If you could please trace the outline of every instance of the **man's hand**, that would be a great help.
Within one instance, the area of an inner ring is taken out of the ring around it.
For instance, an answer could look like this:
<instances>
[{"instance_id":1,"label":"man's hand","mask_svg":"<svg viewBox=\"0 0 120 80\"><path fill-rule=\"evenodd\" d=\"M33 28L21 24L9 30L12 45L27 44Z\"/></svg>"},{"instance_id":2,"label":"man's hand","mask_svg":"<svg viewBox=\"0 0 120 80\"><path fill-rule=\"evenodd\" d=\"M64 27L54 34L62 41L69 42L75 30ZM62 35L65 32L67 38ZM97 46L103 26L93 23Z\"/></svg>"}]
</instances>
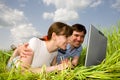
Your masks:
<instances>
[{"instance_id":1,"label":"man's hand","mask_svg":"<svg viewBox=\"0 0 120 80\"><path fill-rule=\"evenodd\" d=\"M17 49L18 54L19 52L20 60L20 66L23 68L27 68L25 69L29 68L32 62L34 54L31 48L30 48L28 43L24 43L26 44L20 45Z\"/></svg>"},{"instance_id":2,"label":"man's hand","mask_svg":"<svg viewBox=\"0 0 120 80\"><path fill-rule=\"evenodd\" d=\"M78 56L74 56L74 58L72 60L72 64L73 66L77 66L79 61L79 57Z\"/></svg>"},{"instance_id":3,"label":"man's hand","mask_svg":"<svg viewBox=\"0 0 120 80\"><path fill-rule=\"evenodd\" d=\"M20 57L26 57L31 55L32 53L33 55L33 51L28 47L29 45L30 44L26 43L22 45L21 45L17 48L18 54L19 52Z\"/></svg>"}]
</instances>

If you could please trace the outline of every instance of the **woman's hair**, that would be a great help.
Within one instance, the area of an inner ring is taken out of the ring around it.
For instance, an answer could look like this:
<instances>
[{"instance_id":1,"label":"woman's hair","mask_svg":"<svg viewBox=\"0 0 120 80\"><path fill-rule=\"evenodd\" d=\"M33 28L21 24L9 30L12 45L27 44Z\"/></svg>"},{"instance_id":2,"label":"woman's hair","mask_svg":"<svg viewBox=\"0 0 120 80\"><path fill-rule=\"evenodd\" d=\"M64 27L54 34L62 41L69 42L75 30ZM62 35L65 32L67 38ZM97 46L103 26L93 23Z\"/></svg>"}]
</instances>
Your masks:
<instances>
[{"instance_id":1,"label":"woman's hair","mask_svg":"<svg viewBox=\"0 0 120 80\"><path fill-rule=\"evenodd\" d=\"M73 31L82 32L83 31L85 35L87 31L86 30L85 26L81 24L75 24L73 25L72 26Z\"/></svg>"},{"instance_id":2,"label":"woman's hair","mask_svg":"<svg viewBox=\"0 0 120 80\"><path fill-rule=\"evenodd\" d=\"M41 38L38 39L45 41L48 41L48 36L46 36L48 35L44 36Z\"/></svg>"},{"instance_id":3,"label":"woman's hair","mask_svg":"<svg viewBox=\"0 0 120 80\"><path fill-rule=\"evenodd\" d=\"M60 22L54 22L49 28L47 35L48 40L50 40L53 32L57 34L55 35L65 35L67 37L71 36L73 31L71 27L71 26L68 25L64 23Z\"/></svg>"}]
</instances>

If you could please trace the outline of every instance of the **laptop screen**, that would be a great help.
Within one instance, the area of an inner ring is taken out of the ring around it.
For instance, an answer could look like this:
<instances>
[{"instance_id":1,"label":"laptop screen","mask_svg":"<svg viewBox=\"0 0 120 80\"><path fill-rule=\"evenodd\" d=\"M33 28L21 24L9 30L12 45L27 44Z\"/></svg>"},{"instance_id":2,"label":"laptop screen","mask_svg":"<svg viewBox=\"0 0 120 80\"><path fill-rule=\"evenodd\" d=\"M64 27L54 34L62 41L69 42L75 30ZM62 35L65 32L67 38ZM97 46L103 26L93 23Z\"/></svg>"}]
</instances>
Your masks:
<instances>
[{"instance_id":1,"label":"laptop screen","mask_svg":"<svg viewBox=\"0 0 120 80\"><path fill-rule=\"evenodd\" d=\"M85 62L85 66L89 66L96 65L100 64L103 60L104 59L105 59L106 54L107 40L107 39L102 32L97 29L92 25L90 25L89 34L88 35L87 50Z\"/></svg>"}]
</instances>

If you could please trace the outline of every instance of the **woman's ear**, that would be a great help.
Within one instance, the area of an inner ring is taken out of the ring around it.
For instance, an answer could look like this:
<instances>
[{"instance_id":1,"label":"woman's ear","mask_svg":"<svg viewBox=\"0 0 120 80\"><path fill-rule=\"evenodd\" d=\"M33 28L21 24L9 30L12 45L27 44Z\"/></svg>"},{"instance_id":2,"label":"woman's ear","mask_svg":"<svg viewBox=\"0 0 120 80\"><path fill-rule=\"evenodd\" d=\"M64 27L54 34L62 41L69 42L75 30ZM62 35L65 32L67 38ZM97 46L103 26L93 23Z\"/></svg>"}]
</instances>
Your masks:
<instances>
[{"instance_id":1,"label":"woman's ear","mask_svg":"<svg viewBox=\"0 0 120 80\"><path fill-rule=\"evenodd\" d=\"M52 40L56 40L56 36L57 36L55 32L53 32L52 35Z\"/></svg>"}]
</instances>

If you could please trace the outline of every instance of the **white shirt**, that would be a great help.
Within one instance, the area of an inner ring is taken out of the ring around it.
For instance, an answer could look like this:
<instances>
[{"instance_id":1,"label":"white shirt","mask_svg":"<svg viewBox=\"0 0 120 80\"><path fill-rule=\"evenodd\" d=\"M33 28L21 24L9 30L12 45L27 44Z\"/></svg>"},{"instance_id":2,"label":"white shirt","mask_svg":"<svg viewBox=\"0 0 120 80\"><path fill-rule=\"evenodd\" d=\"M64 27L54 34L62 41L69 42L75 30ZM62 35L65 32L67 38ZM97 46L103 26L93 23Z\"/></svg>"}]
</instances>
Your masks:
<instances>
[{"instance_id":1,"label":"white shirt","mask_svg":"<svg viewBox=\"0 0 120 80\"><path fill-rule=\"evenodd\" d=\"M29 43L29 47L33 50L34 54L33 60L31 66L33 68L35 68L43 66L43 65L50 66L50 64L54 58L56 56L57 56L58 51L57 53L57 51L50 53L49 53L47 48L46 45L45 41L43 41L39 39L34 37L35 38L30 39Z\"/></svg>"}]
</instances>

